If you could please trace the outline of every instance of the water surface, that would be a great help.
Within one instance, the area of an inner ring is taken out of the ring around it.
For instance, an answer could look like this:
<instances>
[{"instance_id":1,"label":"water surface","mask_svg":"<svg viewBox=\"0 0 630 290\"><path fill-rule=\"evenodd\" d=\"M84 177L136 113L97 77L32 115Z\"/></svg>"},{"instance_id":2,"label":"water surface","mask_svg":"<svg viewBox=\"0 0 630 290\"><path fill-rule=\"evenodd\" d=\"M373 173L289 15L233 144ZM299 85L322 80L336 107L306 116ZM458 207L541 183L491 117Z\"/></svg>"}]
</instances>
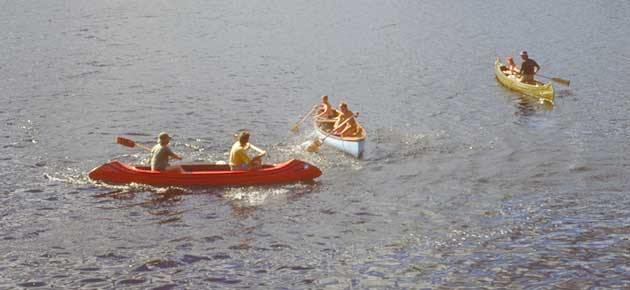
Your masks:
<instances>
[{"instance_id":1,"label":"water surface","mask_svg":"<svg viewBox=\"0 0 630 290\"><path fill-rule=\"evenodd\" d=\"M197 289L201 288L366 289L581 289L630 288L629 148L630 127L627 74L630 67L630 4L626 1L530 1L524 4L501 1L346 1L342 2L272 1L266 3L201 1L155 2L19 1L0 4L0 84L1 88L0 129L0 289ZM146 153L114 144L116 136L124 136L150 146L160 130L173 134L172 148L190 162L224 161L234 130L251 129L253 142L269 151L269 163L296 157L316 165L325 173L314 182L274 186L192 189L102 185L88 181L89 170L112 159L135 163L146 161ZM360 161L323 146L318 154L308 154L301 145L315 137L308 123L295 136L287 131L324 93L336 104L346 100L368 132L366 155ZM542 73L572 80L569 88L556 85L556 107L543 109L501 86L493 77L494 58L517 54L524 49L542 66Z\"/></svg>"}]
</instances>

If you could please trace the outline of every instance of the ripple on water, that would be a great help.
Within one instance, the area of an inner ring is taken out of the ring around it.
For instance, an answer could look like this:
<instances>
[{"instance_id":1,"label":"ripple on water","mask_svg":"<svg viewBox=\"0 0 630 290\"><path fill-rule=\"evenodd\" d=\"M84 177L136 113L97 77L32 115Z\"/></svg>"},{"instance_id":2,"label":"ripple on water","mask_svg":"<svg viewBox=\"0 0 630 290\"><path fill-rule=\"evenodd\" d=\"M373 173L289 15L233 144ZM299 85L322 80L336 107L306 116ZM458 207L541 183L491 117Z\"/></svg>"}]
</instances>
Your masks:
<instances>
[{"instance_id":1,"label":"ripple on water","mask_svg":"<svg viewBox=\"0 0 630 290\"><path fill-rule=\"evenodd\" d=\"M213 283L228 285L232 285L236 284L241 283L241 280L236 279L232 279L225 277L210 277L212 278L207 278L206 281Z\"/></svg>"},{"instance_id":2,"label":"ripple on water","mask_svg":"<svg viewBox=\"0 0 630 290\"><path fill-rule=\"evenodd\" d=\"M143 278L131 278L127 279L120 280L115 284L124 285L138 285L147 282L147 280Z\"/></svg>"},{"instance_id":3,"label":"ripple on water","mask_svg":"<svg viewBox=\"0 0 630 290\"><path fill-rule=\"evenodd\" d=\"M164 284L166 285L157 286L159 287L152 288L149 290L168 290L175 289L179 286L176 284Z\"/></svg>"},{"instance_id":4,"label":"ripple on water","mask_svg":"<svg viewBox=\"0 0 630 290\"><path fill-rule=\"evenodd\" d=\"M184 255L181 260L183 263L188 264L192 264L196 263L200 261L210 261L211 259L207 257L203 256L188 255Z\"/></svg>"},{"instance_id":5,"label":"ripple on water","mask_svg":"<svg viewBox=\"0 0 630 290\"><path fill-rule=\"evenodd\" d=\"M21 283L17 284L17 286L29 288L36 287L42 287L48 284L44 283L45 282L23 282L25 283Z\"/></svg>"}]
</instances>

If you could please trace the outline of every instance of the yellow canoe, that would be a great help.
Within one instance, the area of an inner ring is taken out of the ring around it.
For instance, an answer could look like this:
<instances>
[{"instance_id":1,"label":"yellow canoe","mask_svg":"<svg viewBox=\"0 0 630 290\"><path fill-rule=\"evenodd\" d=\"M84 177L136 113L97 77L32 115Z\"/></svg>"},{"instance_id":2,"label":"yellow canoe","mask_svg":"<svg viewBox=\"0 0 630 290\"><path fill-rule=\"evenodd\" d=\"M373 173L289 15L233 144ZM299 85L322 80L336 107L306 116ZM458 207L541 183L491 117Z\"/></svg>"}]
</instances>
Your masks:
<instances>
[{"instance_id":1,"label":"yellow canoe","mask_svg":"<svg viewBox=\"0 0 630 290\"><path fill-rule=\"evenodd\" d=\"M554 90L551 83L544 83L537 81L535 85L523 83L516 78L510 77L502 70L506 68L497 58L495 62L495 74L498 81L505 86L510 89L521 92L529 96L534 97L538 99L540 103L548 102L552 105L554 104Z\"/></svg>"}]
</instances>

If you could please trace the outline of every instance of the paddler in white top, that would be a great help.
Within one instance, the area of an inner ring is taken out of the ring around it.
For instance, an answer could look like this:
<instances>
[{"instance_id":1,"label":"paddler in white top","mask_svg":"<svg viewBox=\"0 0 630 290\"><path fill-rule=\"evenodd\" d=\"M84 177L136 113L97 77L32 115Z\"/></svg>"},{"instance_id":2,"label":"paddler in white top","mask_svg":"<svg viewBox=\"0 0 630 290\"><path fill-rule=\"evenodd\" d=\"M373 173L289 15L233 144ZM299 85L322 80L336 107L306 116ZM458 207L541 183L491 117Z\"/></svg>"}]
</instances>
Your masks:
<instances>
[{"instance_id":1,"label":"paddler in white top","mask_svg":"<svg viewBox=\"0 0 630 290\"><path fill-rule=\"evenodd\" d=\"M177 160L183 159L177 154L172 151L168 145L171 139L169 135L165 132L163 132L158 135L157 144L151 149L150 162L151 166L151 170L156 171L174 171L181 170L181 166L169 166L169 158L173 158Z\"/></svg>"}]
</instances>

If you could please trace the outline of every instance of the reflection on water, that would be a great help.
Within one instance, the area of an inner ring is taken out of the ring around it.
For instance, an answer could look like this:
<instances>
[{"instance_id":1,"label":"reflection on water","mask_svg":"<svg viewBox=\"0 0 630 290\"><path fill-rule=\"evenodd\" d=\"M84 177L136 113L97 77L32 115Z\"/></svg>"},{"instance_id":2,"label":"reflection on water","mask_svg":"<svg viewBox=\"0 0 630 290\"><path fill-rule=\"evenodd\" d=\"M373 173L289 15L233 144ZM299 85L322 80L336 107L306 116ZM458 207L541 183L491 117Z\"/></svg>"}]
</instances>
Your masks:
<instances>
[{"instance_id":1,"label":"reflection on water","mask_svg":"<svg viewBox=\"0 0 630 290\"><path fill-rule=\"evenodd\" d=\"M520 95L517 100L517 104L516 104L518 111L514 114L522 116L527 116L532 115L538 112L548 112L552 110L554 106L551 102L542 101L538 98L526 95Z\"/></svg>"}]
</instances>

